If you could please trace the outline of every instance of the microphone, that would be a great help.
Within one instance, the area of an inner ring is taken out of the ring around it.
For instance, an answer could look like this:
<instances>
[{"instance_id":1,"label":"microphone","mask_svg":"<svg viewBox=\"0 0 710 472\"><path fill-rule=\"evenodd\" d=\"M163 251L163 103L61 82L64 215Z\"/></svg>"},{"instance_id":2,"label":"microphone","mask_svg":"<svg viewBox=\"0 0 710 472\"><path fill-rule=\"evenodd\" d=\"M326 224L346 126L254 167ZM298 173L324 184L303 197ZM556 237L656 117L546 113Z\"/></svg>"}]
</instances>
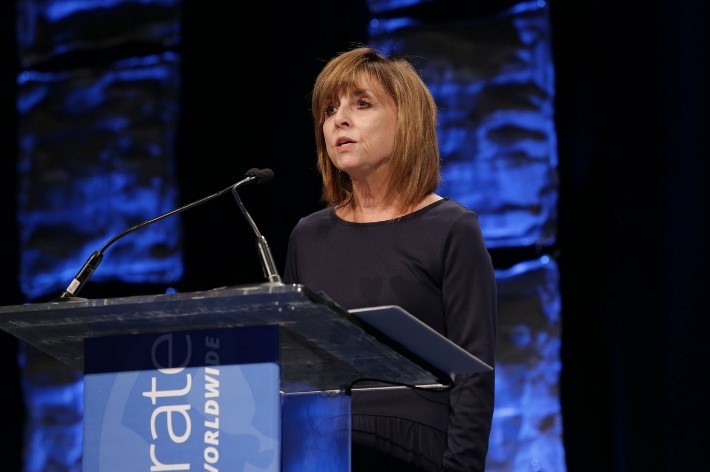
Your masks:
<instances>
[{"instance_id":1,"label":"microphone","mask_svg":"<svg viewBox=\"0 0 710 472\"><path fill-rule=\"evenodd\" d=\"M267 169L268 173L257 169L251 169L246 173L244 178L236 183L220 191L198 200L148 220L133 226L127 229L108 240L102 247L94 252L90 256L68 286L59 296L57 300L67 299L76 296L86 283L101 262L105 251L115 242L130 233L160 220L214 199L230 191L235 192L237 188L250 183L263 183L267 182L273 178L273 172ZM271 177L267 176L270 172Z\"/></svg>"},{"instance_id":2,"label":"microphone","mask_svg":"<svg viewBox=\"0 0 710 472\"><path fill-rule=\"evenodd\" d=\"M279 275L271 252L268 244L265 238L259 231L257 227L240 198L237 192L238 186L236 185L231 188L233 196L246 220L247 220L256 236L257 248L261 259L264 276L271 282L282 283L281 277ZM270 169L257 169L253 168L246 172L245 176L252 176L256 178L258 183L267 183L273 179L275 173Z\"/></svg>"}]
</instances>

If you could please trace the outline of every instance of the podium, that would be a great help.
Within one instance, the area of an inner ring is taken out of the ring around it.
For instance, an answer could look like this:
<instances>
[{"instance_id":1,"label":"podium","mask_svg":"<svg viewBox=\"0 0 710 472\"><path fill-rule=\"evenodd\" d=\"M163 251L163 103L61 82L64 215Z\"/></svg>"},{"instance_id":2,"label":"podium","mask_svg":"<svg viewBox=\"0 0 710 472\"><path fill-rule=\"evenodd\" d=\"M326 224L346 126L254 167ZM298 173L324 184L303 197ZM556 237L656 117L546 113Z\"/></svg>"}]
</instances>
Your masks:
<instances>
[{"instance_id":1,"label":"podium","mask_svg":"<svg viewBox=\"0 0 710 472\"><path fill-rule=\"evenodd\" d=\"M451 382L448 360L438 363L437 356L451 358L463 355L453 368L480 372L491 368L455 346L397 307L382 307L389 316L409 318L405 335L398 340L365 322L359 314L373 315L373 309L346 311L322 294L317 294L300 285L266 284L226 287L197 292L103 299L77 298L53 302L0 307L0 328L84 374L84 406L83 467L84 472L201 470L300 471L350 471L350 392L352 388L378 388L388 384L444 388ZM408 347L408 339L419 339L420 346Z\"/></svg>"}]
</instances>

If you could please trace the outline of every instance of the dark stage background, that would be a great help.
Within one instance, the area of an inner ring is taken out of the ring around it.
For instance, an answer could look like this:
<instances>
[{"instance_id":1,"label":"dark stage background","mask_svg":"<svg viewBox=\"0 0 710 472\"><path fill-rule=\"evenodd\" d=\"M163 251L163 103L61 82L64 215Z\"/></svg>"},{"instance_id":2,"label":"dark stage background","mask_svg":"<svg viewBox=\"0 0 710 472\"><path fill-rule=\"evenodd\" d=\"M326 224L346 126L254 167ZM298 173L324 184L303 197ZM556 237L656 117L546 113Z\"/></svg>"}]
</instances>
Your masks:
<instances>
[{"instance_id":1,"label":"dark stage background","mask_svg":"<svg viewBox=\"0 0 710 472\"><path fill-rule=\"evenodd\" d=\"M559 264L562 301L561 398L567 471L687 471L707 467L706 451L710 445L708 405L707 350L708 214L705 86L707 82L707 3L700 1L621 3L610 0L550 3L554 65L556 77L555 115L559 160L558 238L553 250ZM205 196L238 181L247 167L271 167L276 178L269 186L245 188L240 194L282 267L288 235L298 218L318 208L319 182L313 160L313 140L307 94L322 62L354 41L366 41L368 13L364 3L324 1L241 7L239 14L220 14L188 1L183 6L182 75L182 108L176 152L181 205ZM223 199L183 214L184 274L176 289L190 291L263 280L252 234L231 200ZM18 145L15 77L20 68L16 54L15 2L2 2L0 9L0 123L0 179L2 236L1 305L25 303L19 288L16 158ZM21 470L25 414L15 338L2 332L0 346L3 377L2 440L3 471ZM91 283L83 290L84 297L156 293L162 285ZM505 268L529 249L492 251L497 268ZM441 7L421 14L456 15L464 2L429 2ZM484 12L503 4L481 0L474 4ZM101 57L82 58L100 64Z\"/></svg>"}]
</instances>

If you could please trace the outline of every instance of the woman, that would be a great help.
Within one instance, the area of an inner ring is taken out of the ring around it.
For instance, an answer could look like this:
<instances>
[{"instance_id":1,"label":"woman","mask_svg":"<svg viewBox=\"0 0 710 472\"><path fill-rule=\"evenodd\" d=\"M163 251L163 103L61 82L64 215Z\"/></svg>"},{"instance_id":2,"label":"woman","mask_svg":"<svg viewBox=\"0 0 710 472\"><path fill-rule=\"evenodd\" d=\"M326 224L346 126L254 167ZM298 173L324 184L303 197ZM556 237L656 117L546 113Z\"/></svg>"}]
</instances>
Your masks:
<instances>
[{"instance_id":1,"label":"woman","mask_svg":"<svg viewBox=\"0 0 710 472\"><path fill-rule=\"evenodd\" d=\"M476 214L452 200L434 193L440 181L440 159L437 138L437 109L433 97L413 66L403 58L388 58L370 47L359 47L332 58L317 76L312 96L318 163L323 182L323 199L327 207L301 219L291 233L283 282L299 283L316 292L322 292L346 309L397 304L488 364L494 365L496 301L495 275ZM406 388L352 391L352 471L480 471L484 470L494 403L494 373L457 375L450 391L425 391Z\"/></svg>"}]
</instances>

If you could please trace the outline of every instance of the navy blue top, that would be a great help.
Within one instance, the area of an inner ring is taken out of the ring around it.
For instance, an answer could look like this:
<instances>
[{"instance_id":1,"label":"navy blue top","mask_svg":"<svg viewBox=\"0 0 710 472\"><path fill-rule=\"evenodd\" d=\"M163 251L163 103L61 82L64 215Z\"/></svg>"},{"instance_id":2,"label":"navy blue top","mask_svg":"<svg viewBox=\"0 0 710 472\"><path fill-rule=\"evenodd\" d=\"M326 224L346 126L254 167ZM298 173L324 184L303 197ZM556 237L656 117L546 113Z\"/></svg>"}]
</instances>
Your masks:
<instances>
[{"instance_id":1,"label":"navy blue top","mask_svg":"<svg viewBox=\"0 0 710 472\"><path fill-rule=\"evenodd\" d=\"M346 309L386 305L400 306L489 365L494 366L496 309L496 286L494 269L482 236L477 214L452 200L445 198L398 219L371 223L352 223L339 218L332 208L323 209L301 219L291 233L283 279L285 283L299 283L313 291L322 292ZM399 390L353 391L352 415L371 415L377 417L400 417L446 433L447 446L442 461L445 470L484 470L494 403L494 373L457 375L451 391L435 392L409 389ZM395 443L404 439L388 438Z\"/></svg>"}]
</instances>

